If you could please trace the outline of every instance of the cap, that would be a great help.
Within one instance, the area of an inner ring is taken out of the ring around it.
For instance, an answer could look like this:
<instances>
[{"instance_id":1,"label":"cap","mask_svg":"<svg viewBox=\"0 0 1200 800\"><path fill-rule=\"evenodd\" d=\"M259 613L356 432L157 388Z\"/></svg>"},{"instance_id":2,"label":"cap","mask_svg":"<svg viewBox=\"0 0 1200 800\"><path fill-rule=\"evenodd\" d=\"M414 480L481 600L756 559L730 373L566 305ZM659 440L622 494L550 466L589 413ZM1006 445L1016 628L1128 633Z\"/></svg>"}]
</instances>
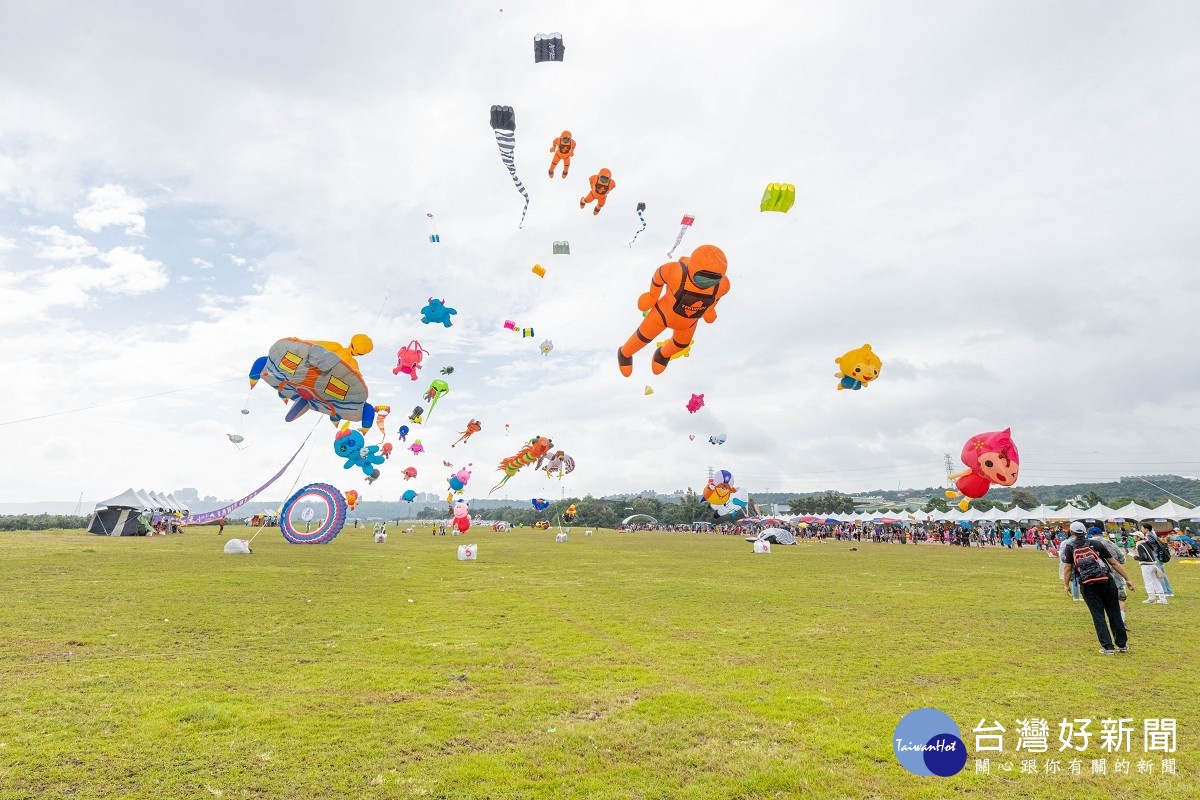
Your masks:
<instances>
[{"instance_id":1,"label":"cap","mask_svg":"<svg viewBox=\"0 0 1200 800\"><path fill-rule=\"evenodd\" d=\"M1087 534L1090 536L1098 536L1103 534L1102 530L1098 527L1092 527L1087 530Z\"/></svg>"},{"instance_id":2,"label":"cap","mask_svg":"<svg viewBox=\"0 0 1200 800\"><path fill-rule=\"evenodd\" d=\"M1070 530L1072 533L1085 534L1086 532L1086 528L1082 522L1077 521L1070 524Z\"/></svg>"}]
</instances>

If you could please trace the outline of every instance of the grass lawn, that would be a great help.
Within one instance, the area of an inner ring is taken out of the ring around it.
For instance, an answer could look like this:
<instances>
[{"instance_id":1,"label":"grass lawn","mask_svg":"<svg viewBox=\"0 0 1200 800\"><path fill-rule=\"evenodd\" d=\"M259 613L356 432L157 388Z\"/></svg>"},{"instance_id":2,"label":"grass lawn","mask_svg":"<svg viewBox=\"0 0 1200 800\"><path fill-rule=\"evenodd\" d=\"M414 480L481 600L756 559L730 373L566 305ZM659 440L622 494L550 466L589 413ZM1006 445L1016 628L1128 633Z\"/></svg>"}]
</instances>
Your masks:
<instances>
[{"instance_id":1,"label":"grass lawn","mask_svg":"<svg viewBox=\"0 0 1200 800\"><path fill-rule=\"evenodd\" d=\"M273 528L257 536L250 556L223 556L223 541L248 531L202 527L171 538L110 538L63 531L0 534L0 798L752 798L1200 798L1200 632L1200 565L1168 565L1177 596L1168 607L1129 603L1132 653L1101 657L1087 610L1063 595L1053 560L1035 551L834 543L780 547L762 556L733 536L573 531L565 545L548 532L472 530L464 537L431 537L427 528L374 545L367 530L347 530L330 546L289 546ZM962 773L946 779L910 775L895 761L890 737L903 714L929 705L955 719L971 754ZM1059 720L1109 717L1135 720L1130 753L1105 752L1096 734L1082 757L1083 775L1068 775L1071 752L1059 753ZM1177 718L1176 775L1160 775L1162 752L1144 753L1143 719ZM1016 752L1016 720L1033 716L1050 721L1049 753ZM974 728L982 718L1005 725L1004 753L976 753ZM478 562L457 562L454 550L461 543L479 543ZM1048 757L1061 758L1064 774L1040 775ZM977 775L974 759L987 755L993 772ZM1039 775L1020 773L1025 758L1038 759ZM1098 758L1107 758L1107 775L1089 774ZM1131 762L1129 775L1113 774L1121 757ZM1141 759L1151 761L1153 774L1136 774Z\"/></svg>"}]
</instances>

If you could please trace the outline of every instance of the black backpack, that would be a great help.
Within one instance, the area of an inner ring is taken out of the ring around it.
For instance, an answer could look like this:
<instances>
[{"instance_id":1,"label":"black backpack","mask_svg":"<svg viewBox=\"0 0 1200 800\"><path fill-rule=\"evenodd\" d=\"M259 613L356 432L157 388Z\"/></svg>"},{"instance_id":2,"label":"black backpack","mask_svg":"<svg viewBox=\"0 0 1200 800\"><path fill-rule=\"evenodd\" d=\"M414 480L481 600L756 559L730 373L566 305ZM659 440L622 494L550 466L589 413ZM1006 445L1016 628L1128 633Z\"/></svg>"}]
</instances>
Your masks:
<instances>
[{"instance_id":1,"label":"black backpack","mask_svg":"<svg viewBox=\"0 0 1200 800\"><path fill-rule=\"evenodd\" d=\"M1164 564L1170 561L1171 557L1171 550L1169 546L1164 543L1160 540L1156 543L1157 551L1158 561Z\"/></svg>"},{"instance_id":2,"label":"black backpack","mask_svg":"<svg viewBox=\"0 0 1200 800\"><path fill-rule=\"evenodd\" d=\"M1073 565L1074 569L1078 575L1081 584L1088 584L1101 582L1109 579L1110 567L1091 544L1084 542L1076 545L1072 553Z\"/></svg>"}]
</instances>

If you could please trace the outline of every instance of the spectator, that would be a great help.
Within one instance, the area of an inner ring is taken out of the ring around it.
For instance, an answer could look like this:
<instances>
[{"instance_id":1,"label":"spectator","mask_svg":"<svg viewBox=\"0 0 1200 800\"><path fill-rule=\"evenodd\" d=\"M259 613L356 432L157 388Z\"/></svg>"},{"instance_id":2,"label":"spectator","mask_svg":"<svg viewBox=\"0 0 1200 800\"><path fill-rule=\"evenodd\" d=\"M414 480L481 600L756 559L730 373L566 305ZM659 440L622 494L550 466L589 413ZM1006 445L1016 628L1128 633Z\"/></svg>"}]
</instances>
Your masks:
<instances>
[{"instance_id":1,"label":"spectator","mask_svg":"<svg viewBox=\"0 0 1200 800\"><path fill-rule=\"evenodd\" d=\"M1147 598L1143 603L1152 603L1167 604L1165 593L1159 578L1160 571L1157 560L1158 554L1145 533L1137 534L1138 543L1134 558L1140 563L1143 579L1146 585ZM1144 531L1153 529L1147 522L1143 527Z\"/></svg>"},{"instance_id":2,"label":"spectator","mask_svg":"<svg viewBox=\"0 0 1200 800\"><path fill-rule=\"evenodd\" d=\"M1169 561L1171 556L1167 546L1151 528L1147 534L1147 538L1154 553L1156 554L1159 580L1164 592L1164 596L1169 598L1175 596L1165 570L1165 563ZM1179 533L1179 529L1175 528L1174 533ZM1168 542L1171 534L1167 534Z\"/></svg>"},{"instance_id":3,"label":"spectator","mask_svg":"<svg viewBox=\"0 0 1200 800\"><path fill-rule=\"evenodd\" d=\"M1099 652L1105 655L1111 655L1118 651L1128 652L1127 631L1122 621L1116 585L1111 575L1115 572L1123 577L1129 590L1135 590L1135 585L1116 558L1107 558L1093 547L1085 537L1086 529L1082 522L1072 522L1070 528L1073 537L1062 544L1060 551L1064 567L1064 591L1070 594L1072 578L1078 573L1083 597L1091 613L1095 630L1101 646Z\"/></svg>"}]
</instances>

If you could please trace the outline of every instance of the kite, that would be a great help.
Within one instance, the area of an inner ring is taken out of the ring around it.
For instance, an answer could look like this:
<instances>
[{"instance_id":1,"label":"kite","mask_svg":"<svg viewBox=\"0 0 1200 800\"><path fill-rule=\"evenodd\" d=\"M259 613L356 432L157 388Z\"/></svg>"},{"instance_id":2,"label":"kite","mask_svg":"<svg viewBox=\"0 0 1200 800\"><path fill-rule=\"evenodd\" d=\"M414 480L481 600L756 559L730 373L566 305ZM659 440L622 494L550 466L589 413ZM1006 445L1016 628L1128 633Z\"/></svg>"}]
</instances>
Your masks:
<instances>
[{"instance_id":1,"label":"kite","mask_svg":"<svg viewBox=\"0 0 1200 800\"><path fill-rule=\"evenodd\" d=\"M634 243L642 231L646 230L647 224L643 214L646 208L646 204L643 202L639 202L636 207L636 211L642 226L635 234L633 238L627 247L631 248Z\"/></svg>"},{"instance_id":2,"label":"kite","mask_svg":"<svg viewBox=\"0 0 1200 800\"><path fill-rule=\"evenodd\" d=\"M454 366L446 366L440 369L440 374L445 375L451 375L454 371Z\"/></svg>"},{"instance_id":3,"label":"kite","mask_svg":"<svg viewBox=\"0 0 1200 800\"><path fill-rule=\"evenodd\" d=\"M590 177L589 182L590 189L589 194L580 199L580 209L584 209L588 202L596 201L596 206L593 210L593 216L598 215L605 204L609 193L616 188L616 184L607 168L601 168L597 174Z\"/></svg>"},{"instance_id":4,"label":"kite","mask_svg":"<svg viewBox=\"0 0 1200 800\"><path fill-rule=\"evenodd\" d=\"M459 471L449 476L448 481L450 489L455 492L461 493L469 481L471 476L471 471L462 467Z\"/></svg>"},{"instance_id":5,"label":"kite","mask_svg":"<svg viewBox=\"0 0 1200 800\"><path fill-rule=\"evenodd\" d=\"M556 32L548 34L536 34L534 38L534 49L535 63L540 63L548 61L563 62L565 50L561 33Z\"/></svg>"},{"instance_id":6,"label":"kite","mask_svg":"<svg viewBox=\"0 0 1200 800\"><path fill-rule=\"evenodd\" d=\"M359 493L355 490L349 490L343 493L349 510L354 510L359 501Z\"/></svg>"},{"instance_id":7,"label":"kite","mask_svg":"<svg viewBox=\"0 0 1200 800\"><path fill-rule=\"evenodd\" d=\"M497 468L504 471L505 475L496 486L489 491L489 495L502 486L523 467L540 459L548 453L553 446L552 441L546 437L538 436L532 439L515 454L501 461Z\"/></svg>"},{"instance_id":8,"label":"kite","mask_svg":"<svg viewBox=\"0 0 1200 800\"><path fill-rule=\"evenodd\" d=\"M347 421L341 428L335 436L334 445L334 452L345 460L344 468L348 469L359 466L371 481L379 477L379 472L373 465L384 463L385 458L378 454L380 449L377 445L366 446L362 433L356 430L351 430Z\"/></svg>"},{"instance_id":9,"label":"kite","mask_svg":"<svg viewBox=\"0 0 1200 800\"><path fill-rule=\"evenodd\" d=\"M703 394L697 394L693 393L686 405L688 411L693 414L699 411L705 405L704 396Z\"/></svg>"},{"instance_id":10,"label":"kite","mask_svg":"<svg viewBox=\"0 0 1200 800\"><path fill-rule=\"evenodd\" d=\"M764 212L769 211L786 213L793 207L795 200L795 185L783 183L769 183L765 190L760 203L760 211Z\"/></svg>"},{"instance_id":11,"label":"kite","mask_svg":"<svg viewBox=\"0 0 1200 800\"><path fill-rule=\"evenodd\" d=\"M669 357L671 361L682 357L686 358L690 358L691 353L691 349L693 342L678 352ZM664 339L656 342L656 347L660 348L664 346L668 340Z\"/></svg>"},{"instance_id":12,"label":"kite","mask_svg":"<svg viewBox=\"0 0 1200 800\"><path fill-rule=\"evenodd\" d=\"M718 470L708 480L707 484L702 491L702 497L714 510L717 516L723 516L727 514L735 514L746 509L748 502L743 492L733 486L733 475L725 470Z\"/></svg>"},{"instance_id":13,"label":"kite","mask_svg":"<svg viewBox=\"0 0 1200 800\"><path fill-rule=\"evenodd\" d=\"M410 430L407 425L402 425L398 432L398 439L401 441L406 441L406 438Z\"/></svg>"},{"instance_id":14,"label":"kite","mask_svg":"<svg viewBox=\"0 0 1200 800\"><path fill-rule=\"evenodd\" d=\"M418 455L425 451L421 440L417 439L412 445L410 445L408 449L415 455Z\"/></svg>"},{"instance_id":15,"label":"kite","mask_svg":"<svg viewBox=\"0 0 1200 800\"><path fill-rule=\"evenodd\" d=\"M313 483L302 488L284 503L279 516L279 527L284 538L289 542L295 544L323 544L331 542L338 534L344 525L347 509L346 499L342 492L329 484ZM296 528L291 519L291 513L300 501L315 500L325 503L325 509L319 513L310 507L305 507L299 516L306 524L317 518L321 520L314 531L301 531Z\"/></svg>"},{"instance_id":16,"label":"kite","mask_svg":"<svg viewBox=\"0 0 1200 800\"><path fill-rule=\"evenodd\" d=\"M674 251L679 245L687 232L693 224L695 220L693 215L686 214L682 217L681 224L681 228L673 246L667 254L669 258L673 258Z\"/></svg>"},{"instance_id":17,"label":"kite","mask_svg":"<svg viewBox=\"0 0 1200 800\"><path fill-rule=\"evenodd\" d=\"M531 326L526 328L522 328L517 331L521 336L523 338L531 338L535 335L535 331Z\"/></svg>"},{"instance_id":18,"label":"kite","mask_svg":"<svg viewBox=\"0 0 1200 800\"><path fill-rule=\"evenodd\" d=\"M403 477L405 481L413 479L417 477L418 473L417 469L413 466L409 466L404 469L402 473Z\"/></svg>"},{"instance_id":19,"label":"kite","mask_svg":"<svg viewBox=\"0 0 1200 800\"><path fill-rule=\"evenodd\" d=\"M230 442L234 444L237 449L242 450L247 448L250 446L248 445L244 448L240 445L244 441L244 437L238 434L227 434L226 435Z\"/></svg>"},{"instance_id":20,"label":"kite","mask_svg":"<svg viewBox=\"0 0 1200 800\"><path fill-rule=\"evenodd\" d=\"M408 419L415 424L421 424L423 419L424 408L420 406L415 406ZM403 433L401 438L403 439Z\"/></svg>"},{"instance_id":21,"label":"kite","mask_svg":"<svg viewBox=\"0 0 1200 800\"><path fill-rule=\"evenodd\" d=\"M722 250L714 245L700 245L691 255L663 265L653 274L649 290L638 297L637 308L647 314L634 332L618 350L617 359L620 372L627 378L632 374L633 356L667 328L672 331L671 340L656 349L652 359L651 370L656 376L664 371L672 356L690 346L700 318L711 324L717 319L716 304L731 289L727 273L727 260Z\"/></svg>"},{"instance_id":22,"label":"kite","mask_svg":"<svg viewBox=\"0 0 1200 800\"><path fill-rule=\"evenodd\" d=\"M576 506L573 502L565 511L563 515L563 519L565 523L570 524L573 522L577 514L577 510Z\"/></svg>"},{"instance_id":23,"label":"kite","mask_svg":"<svg viewBox=\"0 0 1200 800\"><path fill-rule=\"evenodd\" d=\"M460 499L454 502L453 509L453 524L460 533L464 533L470 528L471 522L471 518L469 514L469 506L466 500Z\"/></svg>"},{"instance_id":24,"label":"kite","mask_svg":"<svg viewBox=\"0 0 1200 800\"><path fill-rule=\"evenodd\" d=\"M412 503L416 499L417 493L413 490L410 489L405 491L401 496L402 500L408 503Z\"/></svg>"},{"instance_id":25,"label":"kite","mask_svg":"<svg viewBox=\"0 0 1200 800\"><path fill-rule=\"evenodd\" d=\"M644 395L647 396L653 395L654 391L652 387L647 384L644 388Z\"/></svg>"},{"instance_id":26,"label":"kite","mask_svg":"<svg viewBox=\"0 0 1200 800\"><path fill-rule=\"evenodd\" d=\"M517 331L517 326L515 322L511 320L505 320L503 327L507 330Z\"/></svg>"},{"instance_id":27,"label":"kite","mask_svg":"<svg viewBox=\"0 0 1200 800\"><path fill-rule=\"evenodd\" d=\"M443 466L447 467L451 467L453 466L452 462L447 461L443 459Z\"/></svg>"},{"instance_id":28,"label":"kite","mask_svg":"<svg viewBox=\"0 0 1200 800\"><path fill-rule=\"evenodd\" d=\"M397 366L392 370L394 375L403 374L409 375L412 381L416 381L418 377L418 372L422 367L423 356L429 354L415 338L397 352ZM453 309L449 309L450 313L456 313Z\"/></svg>"},{"instance_id":29,"label":"kite","mask_svg":"<svg viewBox=\"0 0 1200 800\"><path fill-rule=\"evenodd\" d=\"M432 213L427 213L426 215L432 227L433 231L429 238L430 243L440 243L440 236L437 231L437 226Z\"/></svg>"},{"instance_id":30,"label":"kite","mask_svg":"<svg viewBox=\"0 0 1200 800\"><path fill-rule=\"evenodd\" d=\"M381 445L381 453L384 457L386 459L390 458L390 456L393 450L393 445L390 443L385 442L385 443Z\"/></svg>"},{"instance_id":31,"label":"kite","mask_svg":"<svg viewBox=\"0 0 1200 800\"><path fill-rule=\"evenodd\" d=\"M541 464L543 460L540 457L534 469L541 469L546 473L547 477L557 477L561 480L562 477L571 473L575 467L575 463L572 457L568 455L562 450L558 450L548 456L545 465Z\"/></svg>"},{"instance_id":32,"label":"kite","mask_svg":"<svg viewBox=\"0 0 1200 800\"><path fill-rule=\"evenodd\" d=\"M849 389L856 391L861 389L879 376L882 364L877 355L873 352L870 344L865 344L860 347L849 351L839 358L835 359L840 371L833 376L840 379L837 390Z\"/></svg>"},{"instance_id":33,"label":"kite","mask_svg":"<svg viewBox=\"0 0 1200 800\"><path fill-rule=\"evenodd\" d=\"M422 398L431 404L425 417L427 421L431 416L437 402L449 392L449 387L446 381L439 379L434 379Z\"/></svg>"},{"instance_id":34,"label":"kite","mask_svg":"<svg viewBox=\"0 0 1200 800\"><path fill-rule=\"evenodd\" d=\"M546 339L540 344L539 349L542 355L548 355L554 348L552 340Z\"/></svg>"},{"instance_id":35,"label":"kite","mask_svg":"<svg viewBox=\"0 0 1200 800\"><path fill-rule=\"evenodd\" d=\"M295 338L285 338L274 343L266 356L259 357L252 366L249 375L251 390L261 378L278 391L279 398L292 403L285 416L287 422L293 421L311 409L328 416L336 423L343 420L360 421L365 430L374 424L374 408L366 402L368 392L355 356L369 354L373 348L372 340L364 334L354 334L348 348L335 342L302 340Z\"/></svg>"},{"instance_id":36,"label":"kite","mask_svg":"<svg viewBox=\"0 0 1200 800\"><path fill-rule=\"evenodd\" d=\"M544 510L549 507L550 503L549 501L542 498L536 498L531 500L531 504L535 510L540 511Z\"/></svg>"},{"instance_id":37,"label":"kite","mask_svg":"<svg viewBox=\"0 0 1200 800\"><path fill-rule=\"evenodd\" d=\"M444 299L439 299L430 297L425 305L421 310L422 317L421 322L427 324L434 324L441 323L447 328L453 326L450 317L457 314L457 310L453 308L446 306Z\"/></svg>"},{"instance_id":38,"label":"kite","mask_svg":"<svg viewBox=\"0 0 1200 800\"><path fill-rule=\"evenodd\" d=\"M969 469L947 476L954 481L959 492L947 491L945 496L949 499L965 496L958 505L961 510L966 511L972 498L982 498L994 483L1007 488L1015 484L1019 470L1019 454L1010 434L1010 428L1002 431L980 433L970 438L963 447L960 458Z\"/></svg>"},{"instance_id":39,"label":"kite","mask_svg":"<svg viewBox=\"0 0 1200 800\"><path fill-rule=\"evenodd\" d=\"M460 432L460 437L456 442L452 444L452 448L456 446L459 443L466 443L473 434L479 432L481 429L481 424L478 420L470 419L466 426L466 430Z\"/></svg>"},{"instance_id":40,"label":"kite","mask_svg":"<svg viewBox=\"0 0 1200 800\"><path fill-rule=\"evenodd\" d=\"M726 435L723 433L719 434L716 434L709 437L708 442L714 445L723 445L726 441Z\"/></svg>"},{"instance_id":41,"label":"kite","mask_svg":"<svg viewBox=\"0 0 1200 800\"><path fill-rule=\"evenodd\" d=\"M387 417L391 411L390 405L379 405L375 407L376 425L381 434L386 438L385 422Z\"/></svg>"},{"instance_id":42,"label":"kite","mask_svg":"<svg viewBox=\"0 0 1200 800\"><path fill-rule=\"evenodd\" d=\"M519 227L522 228L529 204L529 195L523 184L516 173L514 156L515 148L515 111L511 106L493 105L490 112L490 124L494 132L503 163L507 168L517 189L526 198Z\"/></svg>"},{"instance_id":43,"label":"kite","mask_svg":"<svg viewBox=\"0 0 1200 800\"><path fill-rule=\"evenodd\" d=\"M540 277L544 278L546 272L545 268L538 264L536 264L531 269L532 273Z\"/></svg>"},{"instance_id":44,"label":"kite","mask_svg":"<svg viewBox=\"0 0 1200 800\"><path fill-rule=\"evenodd\" d=\"M560 161L563 163L562 178L567 178L571 158L575 152L576 141L572 139L570 131L564 130L560 136L553 140L550 150L554 155L548 174L550 178L554 178L555 168Z\"/></svg>"},{"instance_id":45,"label":"kite","mask_svg":"<svg viewBox=\"0 0 1200 800\"><path fill-rule=\"evenodd\" d=\"M552 254L559 255L570 255L570 246L568 241L554 241L552 244Z\"/></svg>"}]
</instances>

